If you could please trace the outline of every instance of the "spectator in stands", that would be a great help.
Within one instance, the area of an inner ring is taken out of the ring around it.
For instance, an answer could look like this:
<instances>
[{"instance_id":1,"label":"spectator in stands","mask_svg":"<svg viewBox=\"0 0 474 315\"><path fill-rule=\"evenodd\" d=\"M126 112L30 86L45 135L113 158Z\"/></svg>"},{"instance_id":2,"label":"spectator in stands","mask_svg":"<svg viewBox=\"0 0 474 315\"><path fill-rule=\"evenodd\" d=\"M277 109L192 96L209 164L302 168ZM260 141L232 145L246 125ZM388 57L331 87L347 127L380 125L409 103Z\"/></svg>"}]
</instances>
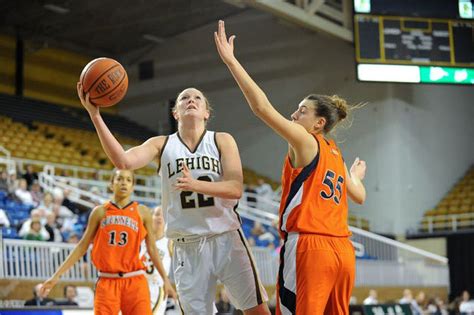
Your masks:
<instances>
[{"instance_id":1,"label":"spectator in stands","mask_svg":"<svg viewBox=\"0 0 474 315\"><path fill-rule=\"evenodd\" d=\"M444 305L444 301L438 297L434 298L432 298L428 301L426 309L423 314L436 315L448 315L448 311L446 310L446 306Z\"/></svg>"},{"instance_id":2,"label":"spectator in stands","mask_svg":"<svg viewBox=\"0 0 474 315\"><path fill-rule=\"evenodd\" d=\"M405 289L403 292L403 296L399 301L400 304L410 304L412 302L413 298L413 297L412 293L410 289Z\"/></svg>"},{"instance_id":3,"label":"spectator in stands","mask_svg":"<svg viewBox=\"0 0 474 315\"><path fill-rule=\"evenodd\" d=\"M357 302L357 297L352 295L349 300L349 305L355 305L359 304Z\"/></svg>"},{"instance_id":4,"label":"spectator in stands","mask_svg":"<svg viewBox=\"0 0 474 315\"><path fill-rule=\"evenodd\" d=\"M64 288L64 296L65 300L60 301L56 301L57 306L58 305L61 305L78 306L78 304L76 301L77 295L77 290L76 286L72 285L66 285Z\"/></svg>"},{"instance_id":5,"label":"spectator in stands","mask_svg":"<svg viewBox=\"0 0 474 315\"><path fill-rule=\"evenodd\" d=\"M373 289L372 288L369 292L369 296L365 299L364 298L363 304L366 305L372 305L379 304L377 297L377 291Z\"/></svg>"},{"instance_id":6,"label":"spectator in stands","mask_svg":"<svg viewBox=\"0 0 474 315\"><path fill-rule=\"evenodd\" d=\"M43 200L37 208L39 208L43 209L47 212L52 212L53 210L53 197L51 193L50 192L46 192L43 197Z\"/></svg>"},{"instance_id":7,"label":"spectator in stands","mask_svg":"<svg viewBox=\"0 0 474 315\"><path fill-rule=\"evenodd\" d=\"M420 312L426 308L427 306L426 295L424 291L420 291L417 295L416 300L416 302L419 307Z\"/></svg>"},{"instance_id":8,"label":"spectator in stands","mask_svg":"<svg viewBox=\"0 0 474 315\"><path fill-rule=\"evenodd\" d=\"M461 301L459 307L459 312L464 315L464 314L468 314L469 315L474 314L474 302L470 297L470 293L466 290L462 293L461 297Z\"/></svg>"},{"instance_id":9,"label":"spectator in stands","mask_svg":"<svg viewBox=\"0 0 474 315\"><path fill-rule=\"evenodd\" d=\"M216 307L218 311L217 315L218 314L233 314L236 309L231 303L228 297L225 287L222 287L219 293L219 298L216 304Z\"/></svg>"},{"instance_id":10,"label":"spectator in stands","mask_svg":"<svg viewBox=\"0 0 474 315\"><path fill-rule=\"evenodd\" d=\"M10 222L4 210L2 209L0 209L0 227L6 227L6 228L10 227Z\"/></svg>"},{"instance_id":11,"label":"spectator in stands","mask_svg":"<svg viewBox=\"0 0 474 315\"><path fill-rule=\"evenodd\" d=\"M4 191L8 192L9 191L8 174L6 170L2 170L1 172L0 179L0 191Z\"/></svg>"},{"instance_id":12,"label":"spectator in stands","mask_svg":"<svg viewBox=\"0 0 474 315\"><path fill-rule=\"evenodd\" d=\"M270 184L266 183L263 179L259 178L257 181L258 185L255 189L257 194L260 196L266 197L270 197L273 193L272 186L271 188Z\"/></svg>"},{"instance_id":13,"label":"spectator in stands","mask_svg":"<svg viewBox=\"0 0 474 315\"><path fill-rule=\"evenodd\" d=\"M403 296L400 300L399 303L402 304L409 304L413 315L421 315L423 314L421 309L417 303L418 302L414 299L413 298L412 291L409 289L405 289L403 292Z\"/></svg>"},{"instance_id":14,"label":"spectator in stands","mask_svg":"<svg viewBox=\"0 0 474 315\"><path fill-rule=\"evenodd\" d=\"M33 209L30 214L30 218L28 219L23 223L21 228L18 234L20 237L25 238L31 231L31 225L32 221L37 221L41 223L42 216L41 214L41 210L39 209ZM49 234L46 229L42 226L41 225L40 233L42 237L43 240L48 240L49 238Z\"/></svg>"},{"instance_id":15,"label":"spectator in stands","mask_svg":"<svg viewBox=\"0 0 474 315\"><path fill-rule=\"evenodd\" d=\"M55 301L52 299L45 297L48 295L44 294L41 294L40 290L41 288L41 284L38 284L34 287L33 292L33 299L31 299L25 302L25 306L49 306L56 305Z\"/></svg>"},{"instance_id":16,"label":"spectator in stands","mask_svg":"<svg viewBox=\"0 0 474 315\"><path fill-rule=\"evenodd\" d=\"M74 224L77 220L77 216L69 209L63 205L63 193L61 189L53 191L53 198L52 211L56 216L56 220L61 226L61 232L72 231Z\"/></svg>"},{"instance_id":17,"label":"spectator in stands","mask_svg":"<svg viewBox=\"0 0 474 315\"><path fill-rule=\"evenodd\" d=\"M60 227L56 220L56 214L52 212L53 213L48 213L46 216L47 221L45 225L45 229L48 231L49 237L50 235L49 241L54 242L62 242L63 238L60 231Z\"/></svg>"},{"instance_id":18,"label":"spectator in stands","mask_svg":"<svg viewBox=\"0 0 474 315\"><path fill-rule=\"evenodd\" d=\"M30 229L27 234L22 239L29 240L44 241L49 239L49 233L47 236L42 234L42 231L44 228L41 223L40 220L32 220L30 223Z\"/></svg>"},{"instance_id":19,"label":"spectator in stands","mask_svg":"<svg viewBox=\"0 0 474 315\"><path fill-rule=\"evenodd\" d=\"M447 306L444 301L444 300L439 297L436 297L435 300L437 306L439 310L439 314L442 315L447 315L450 313L447 310Z\"/></svg>"},{"instance_id":20,"label":"spectator in stands","mask_svg":"<svg viewBox=\"0 0 474 315\"><path fill-rule=\"evenodd\" d=\"M60 189L56 189L53 193L53 211L59 211L59 213L57 213L57 216L63 218L69 218L74 217L74 214L71 209L63 205L64 198L64 194L62 190ZM54 209L57 208L56 210Z\"/></svg>"},{"instance_id":21,"label":"spectator in stands","mask_svg":"<svg viewBox=\"0 0 474 315\"><path fill-rule=\"evenodd\" d=\"M19 187L15 190L15 194L16 196L23 204L31 206L35 206L31 192L27 190L28 186L27 185L27 181L23 178L22 177L19 181Z\"/></svg>"},{"instance_id":22,"label":"spectator in stands","mask_svg":"<svg viewBox=\"0 0 474 315\"><path fill-rule=\"evenodd\" d=\"M22 178L26 180L27 183L27 187L30 188L34 181L37 180L38 180L38 175L34 170L32 165L26 165L26 169L24 173L22 174Z\"/></svg>"},{"instance_id":23,"label":"spectator in stands","mask_svg":"<svg viewBox=\"0 0 474 315\"><path fill-rule=\"evenodd\" d=\"M14 193L19 186L19 181L17 177L17 172L14 170L10 170L8 174L9 175L8 184L8 191L15 199L16 197Z\"/></svg>"},{"instance_id":24,"label":"spectator in stands","mask_svg":"<svg viewBox=\"0 0 474 315\"><path fill-rule=\"evenodd\" d=\"M257 239L267 231L265 229L260 222L256 221L254 221L254 225L251 231L251 235L255 238Z\"/></svg>"},{"instance_id":25,"label":"spectator in stands","mask_svg":"<svg viewBox=\"0 0 474 315\"><path fill-rule=\"evenodd\" d=\"M79 235L77 233L73 232L72 232L69 236L67 240L67 243L72 244L76 244L78 243L80 239L79 240Z\"/></svg>"},{"instance_id":26,"label":"spectator in stands","mask_svg":"<svg viewBox=\"0 0 474 315\"><path fill-rule=\"evenodd\" d=\"M34 203L36 207L40 205L43 200L44 196L44 195L39 184L38 180L34 180L31 186L30 190L33 200Z\"/></svg>"},{"instance_id":27,"label":"spectator in stands","mask_svg":"<svg viewBox=\"0 0 474 315\"><path fill-rule=\"evenodd\" d=\"M70 200L69 197L71 193L72 192L68 189L64 189L63 194L63 198L62 205L69 209L70 210L75 214L80 214L80 212L75 203Z\"/></svg>"}]
</instances>

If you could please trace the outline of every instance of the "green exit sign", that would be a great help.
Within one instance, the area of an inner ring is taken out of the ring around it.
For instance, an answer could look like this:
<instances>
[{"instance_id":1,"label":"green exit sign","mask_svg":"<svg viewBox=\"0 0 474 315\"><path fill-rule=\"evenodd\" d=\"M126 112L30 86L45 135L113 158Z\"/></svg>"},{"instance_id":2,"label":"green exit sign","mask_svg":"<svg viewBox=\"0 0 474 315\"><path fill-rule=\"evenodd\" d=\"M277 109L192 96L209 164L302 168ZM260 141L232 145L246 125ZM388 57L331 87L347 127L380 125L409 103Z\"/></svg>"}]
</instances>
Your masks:
<instances>
[{"instance_id":1,"label":"green exit sign","mask_svg":"<svg viewBox=\"0 0 474 315\"><path fill-rule=\"evenodd\" d=\"M474 68L460 68L448 67L428 66L406 65L369 64L357 64L357 78L361 81L384 82L422 83L447 84L459 84L474 85Z\"/></svg>"},{"instance_id":2,"label":"green exit sign","mask_svg":"<svg viewBox=\"0 0 474 315\"><path fill-rule=\"evenodd\" d=\"M420 76L421 82L426 83L442 83L465 84L474 84L474 69L459 68L441 67L428 67L420 66Z\"/></svg>"}]
</instances>

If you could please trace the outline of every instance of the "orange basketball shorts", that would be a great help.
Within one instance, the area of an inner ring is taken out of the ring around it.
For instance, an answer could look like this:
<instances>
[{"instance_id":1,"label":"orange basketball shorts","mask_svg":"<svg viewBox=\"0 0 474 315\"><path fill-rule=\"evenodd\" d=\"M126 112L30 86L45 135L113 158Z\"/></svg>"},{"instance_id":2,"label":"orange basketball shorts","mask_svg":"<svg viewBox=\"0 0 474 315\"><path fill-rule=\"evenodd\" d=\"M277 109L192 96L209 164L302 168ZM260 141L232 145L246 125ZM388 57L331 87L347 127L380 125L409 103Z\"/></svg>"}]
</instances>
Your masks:
<instances>
[{"instance_id":1,"label":"orange basketball shorts","mask_svg":"<svg viewBox=\"0 0 474 315\"><path fill-rule=\"evenodd\" d=\"M346 237L335 237L312 234L289 233L280 252L280 263L277 287L277 314L345 315L349 313L349 302L355 279L355 253L351 241Z\"/></svg>"},{"instance_id":2,"label":"orange basketball shorts","mask_svg":"<svg viewBox=\"0 0 474 315\"><path fill-rule=\"evenodd\" d=\"M150 295L147 281L144 275L139 275L139 276L127 278L109 278L101 277L97 280L94 305L94 313L102 315L117 315L121 309L123 315L139 314L150 315L152 314L151 308Z\"/></svg>"}]
</instances>

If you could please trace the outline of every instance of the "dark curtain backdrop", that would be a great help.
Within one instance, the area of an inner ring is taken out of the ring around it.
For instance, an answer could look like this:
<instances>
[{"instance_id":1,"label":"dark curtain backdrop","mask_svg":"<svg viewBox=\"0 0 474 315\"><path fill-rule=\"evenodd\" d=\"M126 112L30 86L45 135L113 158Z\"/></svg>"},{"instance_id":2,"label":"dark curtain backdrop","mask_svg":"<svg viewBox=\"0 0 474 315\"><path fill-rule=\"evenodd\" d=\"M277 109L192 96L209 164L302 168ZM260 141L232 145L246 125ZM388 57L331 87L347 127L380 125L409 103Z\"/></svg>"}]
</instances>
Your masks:
<instances>
[{"instance_id":1,"label":"dark curtain backdrop","mask_svg":"<svg viewBox=\"0 0 474 315\"><path fill-rule=\"evenodd\" d=\"M452 235L447 237L447 253L449 261L450 287L450 299L460 296L463 290L468 290L472 295L474 292L474 233L469 234L464 234Z\"/></svg>"}]
</instances>

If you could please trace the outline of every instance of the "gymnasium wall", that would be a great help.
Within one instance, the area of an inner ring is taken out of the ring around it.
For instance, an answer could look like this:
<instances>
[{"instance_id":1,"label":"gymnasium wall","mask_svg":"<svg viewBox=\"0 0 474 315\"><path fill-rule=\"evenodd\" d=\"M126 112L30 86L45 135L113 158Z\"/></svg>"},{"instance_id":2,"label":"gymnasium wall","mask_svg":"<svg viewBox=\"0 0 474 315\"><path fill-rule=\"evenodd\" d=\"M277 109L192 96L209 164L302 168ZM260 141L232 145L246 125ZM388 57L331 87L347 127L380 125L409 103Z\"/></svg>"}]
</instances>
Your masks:
<instances>
[{"instance_id":1,"label":"gymnasium wall","mask_svg":"<svg viewBox=\"0 0 474 315\"><path fill-rule=\"evenodd\" d=\"M310 93L339 94L354 103L369 102L364 108L353 113L353 126L349 129L339 128L337 138L349 165L357 155L368 162L366 185L369 198L364 206L352 206L351 210L370 219L372 230L388 233L401 233L415 225L425 211L434 206L474 161L474 148L472 141L474 126L471 122L473 115L474 88L464 86L450 86L362 83L355 82L352 45L341 40L308 31L283 23L264 13L249 10L226 21L229 33L236 32L236 55L266 92L269 98L280 112L288 117L295 109L302 97ZM210 123L210 128L232 133L239 144L243 165L279 180L283 156L286 151L286 144L253 116L231 76L216 54L212 33L215 29L213 24L169 39L139 60L154 60L154 79L137 82L137 67L129 67L129 75L132 79L128 96L119 109L121 113L160 132L168 131L167 101L184 88L194 86L203 90L208 96L214 106L216 118Z\"/></svg>"}]
</instances>

